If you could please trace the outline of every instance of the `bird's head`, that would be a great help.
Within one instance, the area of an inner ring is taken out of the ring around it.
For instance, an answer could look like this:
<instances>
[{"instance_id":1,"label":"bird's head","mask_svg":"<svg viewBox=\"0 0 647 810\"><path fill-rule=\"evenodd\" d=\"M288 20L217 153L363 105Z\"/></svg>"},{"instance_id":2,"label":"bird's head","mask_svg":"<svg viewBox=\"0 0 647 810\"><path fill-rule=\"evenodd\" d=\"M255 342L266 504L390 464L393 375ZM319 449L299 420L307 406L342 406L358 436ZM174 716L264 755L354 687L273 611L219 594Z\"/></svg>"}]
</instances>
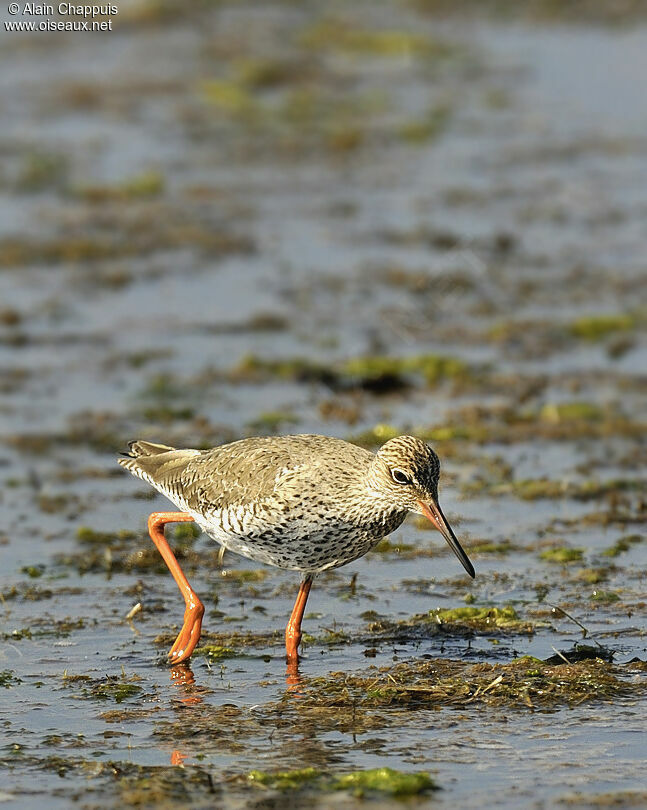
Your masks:
<instances>
[{"instance_id":1,"label":"bird's head","mask_svg":"<svg viewBox=\"0 0 647 810\"><path fill-rule=\"evenodd\" d=\"M389 440L380 448L372 464L369 479L371 489L395 506L423 515L431 521L433 526L441 532L471 578L475 576L474 568L442 512L438 502L438 482L440 470L440 463L437 455L424 441L411 436L404 435Z\"/></svg>"}]
</instances>

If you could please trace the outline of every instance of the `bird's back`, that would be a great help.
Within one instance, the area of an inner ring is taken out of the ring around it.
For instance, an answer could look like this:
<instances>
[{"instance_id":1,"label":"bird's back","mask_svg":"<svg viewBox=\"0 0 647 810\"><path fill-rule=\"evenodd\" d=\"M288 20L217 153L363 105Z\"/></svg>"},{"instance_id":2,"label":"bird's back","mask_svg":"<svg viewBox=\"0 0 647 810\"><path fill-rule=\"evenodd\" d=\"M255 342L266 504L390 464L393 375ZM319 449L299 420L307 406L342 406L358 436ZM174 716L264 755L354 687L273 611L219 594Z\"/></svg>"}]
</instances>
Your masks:
<instances>
[{"instance_id":1,"label":"bird's back","mask_svg":"<svg viewBox=\"0 0 647 810\"><path fill-rule=\"evenodd\" d=\"M317 481L321 494L330 489L337 490L339 481L346 479L351 471L356 477L366 471L373 457L370 452L342 440L317 435L304 434L288 436L247 438L208 450L180 449L144 441L131 442L129 456L118 460L121 465L135 475L145 480L183 508L204 513L233 506L244 506L271 498L296 478L306 488Z\"/></svg>"}]
</instances>

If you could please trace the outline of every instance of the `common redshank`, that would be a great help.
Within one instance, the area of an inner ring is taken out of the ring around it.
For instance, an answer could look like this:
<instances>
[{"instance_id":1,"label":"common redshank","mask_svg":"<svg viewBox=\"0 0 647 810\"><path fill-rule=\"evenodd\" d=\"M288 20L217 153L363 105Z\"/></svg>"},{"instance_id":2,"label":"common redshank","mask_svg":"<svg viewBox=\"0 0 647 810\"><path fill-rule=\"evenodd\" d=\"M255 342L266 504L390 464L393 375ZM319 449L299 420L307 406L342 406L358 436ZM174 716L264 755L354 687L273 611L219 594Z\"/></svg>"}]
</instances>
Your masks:
<instances>
[{"instance_id":1,"label":"common redshank","mask_svg":"<svg viewBox=\"0 0 647 810\"><path fill-rule=\"evenodd\" d=\"M182 629L167 656L173 664L189 659L200 637L204 607L182 571L164 535L164 524L191 520L225 548L253 560L304 574L285 635L287 664L297 664L303 614L314 575L358 559L401 525L409 511L426 516L445 538L469 575L474 578L474 569L438 504L439 458L421 439L404 435L388 440L375 454L338 438L304 435L247 438L208 450L180 449L140 440L129 443L130 452L118 463L168 497L181 511L152 513L148 520L149 533L180 589L186 604Z\"/></svg>"}]
</instances>

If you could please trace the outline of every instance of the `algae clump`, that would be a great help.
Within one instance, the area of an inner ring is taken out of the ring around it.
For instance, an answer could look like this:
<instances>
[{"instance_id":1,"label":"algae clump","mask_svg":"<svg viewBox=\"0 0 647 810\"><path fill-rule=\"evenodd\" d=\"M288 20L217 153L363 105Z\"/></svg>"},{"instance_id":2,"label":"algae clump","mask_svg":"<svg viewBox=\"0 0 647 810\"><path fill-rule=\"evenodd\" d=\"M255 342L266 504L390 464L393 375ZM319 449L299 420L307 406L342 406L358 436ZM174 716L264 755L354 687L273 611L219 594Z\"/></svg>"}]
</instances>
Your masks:
<instances>
[{"instance_id":1,"label":"algae clump","mask_svg":"<svg viewBox=\"0 0 647 810\"><path fill-rule=\"evenodd\" d=\"M20 678L14 675L12 670L2 670L0 673L0 688L9 688L23 682Z\"/></svg>"},{"instance_id":2,"label":"algae clump","mask_svg":"<svg viewBox=\"0 0 647 810\"><path fill-rule=\"evenodd\" d=\"M455 357L430 354L424 354L401 358L381 355L358 357L349 360L341 367L342 376L359 377L364 383L384 379L398 379L405 375L421 375L429 385L433 385L442 380L459 377L467 373L466 363Z\"/></svg>"},{"instance_id":3,"label":"algae clump","mask_svg":"<svg viewBox=\"0 0 647 810\"><path fill-rule=\"evenodd\" d=\"M413 773L405 773L386 767L354 772L341 777L333 787L338 790L352 790L356 796L361 797L368 791L380 792L400 797L417 795L426 791L440 789L427 773L423 772Z\"/></svg>"},{"instance_id":4,"label":"algae clump","mask_svg":"<svg viewBox=\"0 0 647 810\"><path fill-rule=\"evenodd\" d=\"M583 339L595 341L603 339L609 335L618 332L624 332L631 331L636 325L636 319L632 314L624 313L626 314L604 315L600 315L584 317L580 318L573 322L570 328L571 333L575 336Z\"/></svg>"},{"instance_id":5,"label":"algae clump","mask_svg":"<svg viewBox=\"0 0 647 810\"><path fill-rule=\"evenodd\" d=\"M280 791L294 791L315 784L320 791L329 791L348 790L358 797L362 797L368 792L382 793L397 797L414 796L430 790L435 790L439 788L427 773L406 773L386 767L352 772L334 780L318 769L313 767L272 773L256 770L251 771L247 777L248 782L254 783Z\"/></svg>"},{"instance_id":6,"label":"algae clump","mask_svg":"<svg viewBox=\"0 0 647 810\"><path fill-rule=\"evenodd\" d=\"M614 545L602 552L602 556L613 557L619 556L622 553L628 551L632 545L638 544L642 542L644 538L638 534L633 534L631 535L626 535L618 539Z\"/></svg>"},{"instance_id":7,"label":"algae clump","mask_svg":"<svg viewBox=\"0 0 647 810\"><path fill-rule=\"evenodd\" d=\"M498 607L477 607L467 606L450 609L437 609L430 612L429 616L440 624L449 623L457 623L478 624L483 622L498 627L503 627L518 624L520 620L518 615L512 606Z\"/></svg>"},{"instance_id":8,"label":"algae clump","mask_svg":"<svg viewBox=\"0 0 647 810\"><path fill-rule=\"evenodd\" d=\"M604 410L600 407L592 403L580 401L572 401L574 402L552 403L548 403L541 408L539 415L540 421L551 423L557 423L565 421L598 421L604 418Z\"/></svg>"},{"instance_id":9,"label":"algae clump","mask_svg":"<svg viewBox=\"0 0 647 810\"><path fill-rule=\"evenodd\" d=\"M606 569L582 568L575 575L574 580L581 581L591 584L598 584L609 578L609 573Z\"/></svg>"},{"instance_id":10,"label":"algae clump","mask_svg":"<svg viewBox=\"0 0 647 810\"><path fill-rule=\"evenodd\" d=\"M620 596L616 593L612 591L594 590L590 596L590 600L603 604L611 604L620 600Z\"/></svg>"},{"instance_id":11,"label":"algae clump","mask_svg":"<svg viewBox=\"0 0 647 810\"><path fill-rule=\"evenodd\" d=\"M258 770L251 771L248 775L248 781L259 784L283 791L296 789L307 783L311 782L321 776L321 772L318 769L311 767L289 771L284 771L273 773L269 773Z\"/></svg>"},{"instance_id":12,"label":"algae clump","mask_svg":"<svg viewBox=\"0 0 647 810\"><path fill-rule=\"evenodd\" d=\"M540 558L548 562L555 563L560 563L564 564L568 563L581 561L584 553L584 550L580 548L559 547L557 548L549 549L544 551L540 554Z\"/></svg>"},{"instance_id":13,"label":"algae clump","mask_svg":"<svg viewBox=\"0 0 647 810\"><path fill-rule=\"evenodd\" d=\"M202 654L208 658L211 662L234 657L238 654L233 648L219 645L204 645L197 649L196 654Z\"/></svg>"}]
</instances>

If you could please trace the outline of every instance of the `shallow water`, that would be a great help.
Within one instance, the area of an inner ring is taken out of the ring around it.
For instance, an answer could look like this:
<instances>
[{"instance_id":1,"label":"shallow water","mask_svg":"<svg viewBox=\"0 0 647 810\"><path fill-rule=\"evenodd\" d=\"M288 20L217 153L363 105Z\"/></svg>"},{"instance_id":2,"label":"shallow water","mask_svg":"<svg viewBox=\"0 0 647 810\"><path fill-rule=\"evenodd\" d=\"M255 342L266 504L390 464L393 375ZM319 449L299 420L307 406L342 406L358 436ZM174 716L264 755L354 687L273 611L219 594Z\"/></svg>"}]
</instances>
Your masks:
<instances>
[{"instance_id":1,"label":"shallow water","mask_svg":"<svg viewBox=\"0 0 647 810\"><path fill-rule=\"evenodd\" d=\"M463 807L643 806L644 800L645 534L645 391L644 224L647 207L647 117L638 80L647 66L647 30L641 22L619 28L436 17L404 4L337 6L331 36L317 6L225 4L191 13L127 5L110 37L0 34L2 98L0 197L0 443L2 592L0 801L30 807L157 805L180 800L195 806L245 807L286 798L247 780L250 772L316 767L333 776L379 766L430 773L442 790L409 801ZM115 466L115 456L132 437L203 447L261 432L320 432L379 445L390 429L427 435L443 460L441 502L478 569L470 583L439 536L408 521L381 550L317 580L310 599L300 683L287 682L280 638L298 586L296 576L226 555L222 572L206 537L183 546L187 575L207 605L205 642L231 648L222 660L197 652L188 668L168 669L163 660L182 617L181 597L145 537L146 515L168 503ZM622 689L574 698L568 691L548 705L535 692L496 702L511 673L493 668L487 694L472 683L462 700L404 705L360 694L355 705L324 703L336 672L390 678L398 664L458 660L469 682L472 663L506 665L521 656L570 658L582 640L607 657ZM392 377L345 371L348 359L386 354L396 358L435 354L463 363L437 380L398 370ZM513 608L526 629L422 620L429 611L467 606ZM294 805L359 806L360 798L311 786L291 792ZM541 554L565 547L574 550L570 560L552 561Z\"/></svg>"}]
</instances>

